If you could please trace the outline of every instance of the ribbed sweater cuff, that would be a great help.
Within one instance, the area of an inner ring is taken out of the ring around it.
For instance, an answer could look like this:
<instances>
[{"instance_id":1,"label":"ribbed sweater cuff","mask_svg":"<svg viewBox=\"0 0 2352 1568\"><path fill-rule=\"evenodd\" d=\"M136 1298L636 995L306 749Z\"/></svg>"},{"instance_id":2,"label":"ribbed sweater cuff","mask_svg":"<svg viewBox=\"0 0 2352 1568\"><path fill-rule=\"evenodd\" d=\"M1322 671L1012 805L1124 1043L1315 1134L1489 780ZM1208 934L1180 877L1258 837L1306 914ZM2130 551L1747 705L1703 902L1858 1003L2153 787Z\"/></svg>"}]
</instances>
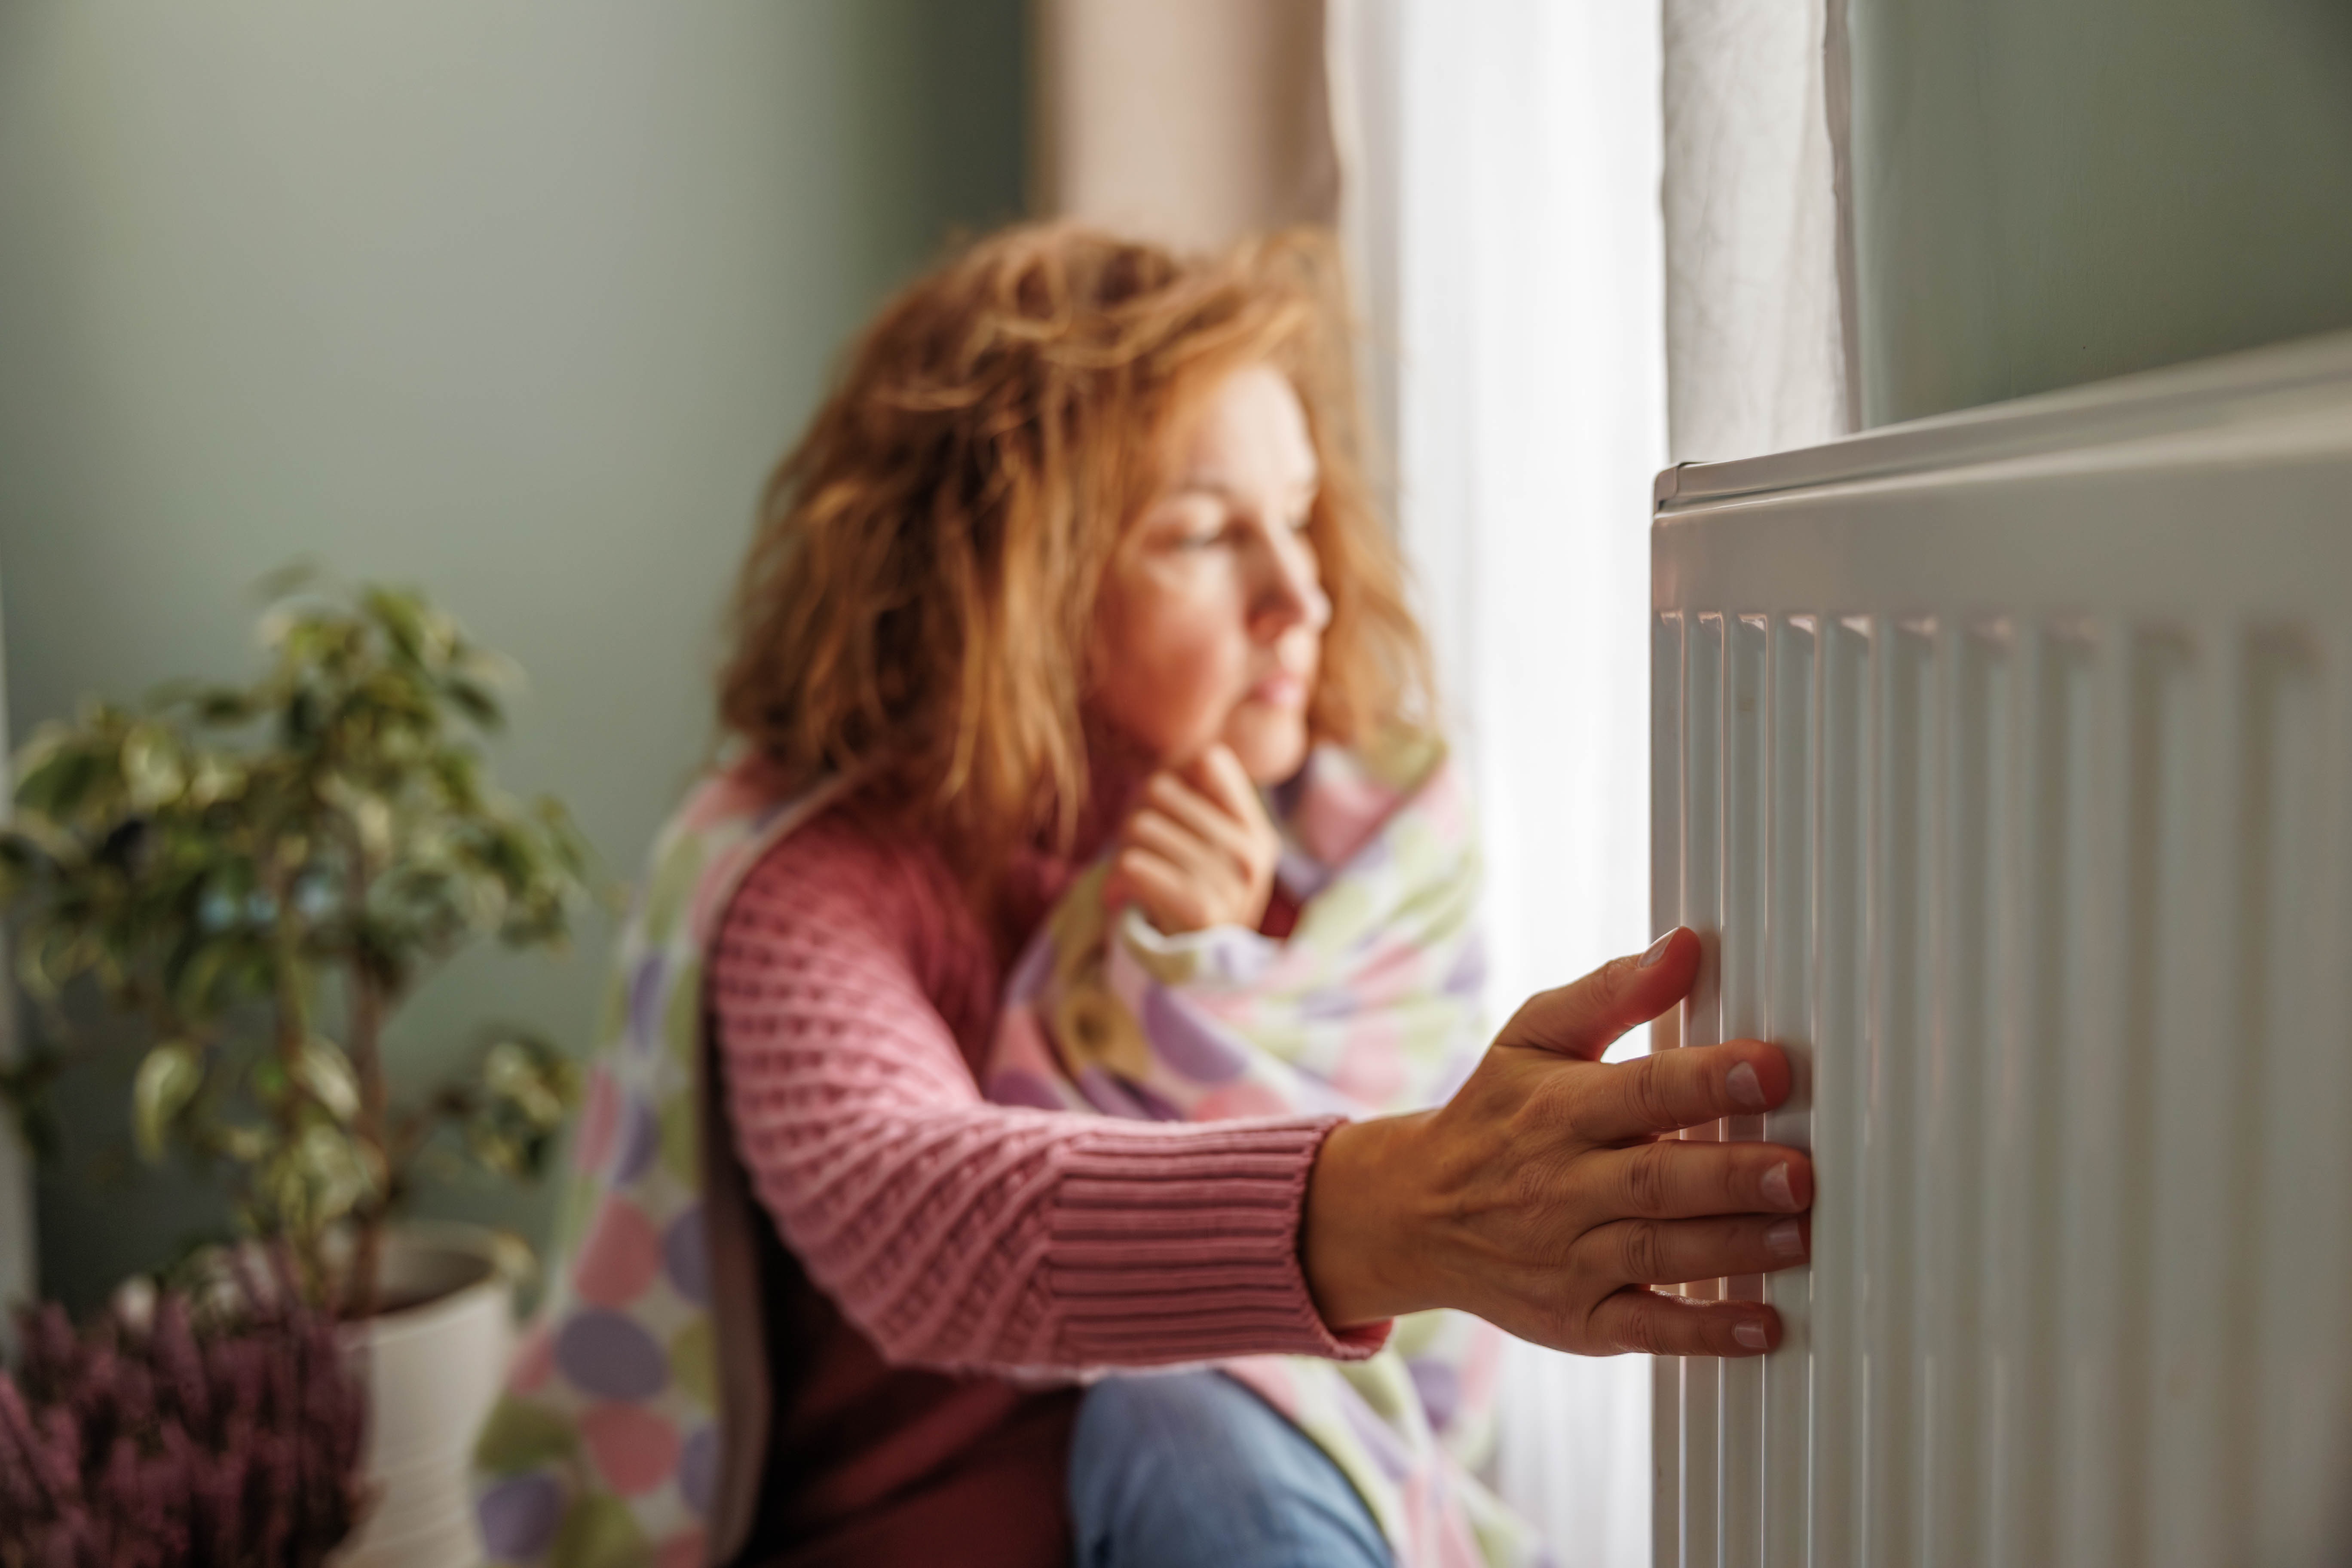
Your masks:
<instances>
[{"instance_id":1,"label":"ribbed sweater cuff","mask_svg":"<svg viewBox=\"0 0 2352 1568\"><path fill-rule=\"evenodd\" d=\"M1388 1339L1388 1323L1342 1331L1330 1330L1313 1305L1298 1258L1298 1233L1307 1178L1321 1142L1339 1117L1183 1126L1106 1126L1070 1141L1052 1221L1050 1289L1067 1346L1083 1363L1120 1364L1199 1361L1270 1352L1298 1353L1352 1361L1374 1354Z\"/></svg>"}]
</instances>

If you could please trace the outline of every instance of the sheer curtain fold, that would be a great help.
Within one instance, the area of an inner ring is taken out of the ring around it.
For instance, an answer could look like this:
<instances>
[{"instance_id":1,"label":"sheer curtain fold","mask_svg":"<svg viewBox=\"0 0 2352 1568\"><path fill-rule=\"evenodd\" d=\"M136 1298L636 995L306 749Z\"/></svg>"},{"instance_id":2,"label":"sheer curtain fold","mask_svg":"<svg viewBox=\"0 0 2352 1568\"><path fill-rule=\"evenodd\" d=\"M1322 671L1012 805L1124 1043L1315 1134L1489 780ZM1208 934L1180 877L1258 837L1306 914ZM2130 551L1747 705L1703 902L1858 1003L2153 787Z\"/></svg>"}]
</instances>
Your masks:
<instances>
[{"instance_id":1,"label":"sheer curtain fold","mask_svg":"<svg viewBox=\"0 0 2352 1568\"><path fill-rule=\"evenodd\" d=\"M1727 459L1817 444L1852 431L1858 405L1852 319L1850 205L1846 199L1844 0L1663 0L1664 205L1671 453L1675 461Z\"/></svg>"},{"instance_id":2,"label":"sheer curtain fold","mask_svg":"<svg viewBox=\"0 0 2352 1568\"><path fill-rule=\"evenodd\" d=\"M1449 725L1470 763L1487 847L1492 1010L1498 1022L1533 990L1561 983L1646 940L1646 520L1653 477L1664 459L1658 13L1654 0L1482 0L1473 6L1406 0L1330 0L1329 75L1341 170L1341 223L1355 259L1372 361L1367 386L1394 457L1398 523L1436 653ZM1496 1479L1506 1496L1545 1531L1563 1568L1632 1568L1648 1560L1647 1367L1637 1359L1579 1361L1514 1342L1507 1366Z\"/></svg>"}]
</instances>

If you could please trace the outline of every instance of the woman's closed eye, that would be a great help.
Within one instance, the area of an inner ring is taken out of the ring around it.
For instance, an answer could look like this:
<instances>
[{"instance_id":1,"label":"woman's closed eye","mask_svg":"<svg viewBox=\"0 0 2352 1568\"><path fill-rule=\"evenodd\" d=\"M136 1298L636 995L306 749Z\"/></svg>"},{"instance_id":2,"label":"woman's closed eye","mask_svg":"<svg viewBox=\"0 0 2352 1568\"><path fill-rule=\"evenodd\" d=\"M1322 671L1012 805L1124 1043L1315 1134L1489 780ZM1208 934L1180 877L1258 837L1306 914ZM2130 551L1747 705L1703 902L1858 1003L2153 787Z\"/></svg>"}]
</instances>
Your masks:
<instances>
[{"instance_id":1,"label":"woman's closed eye","mask_svg":"<svg viewBox=\"0 0 2352 1568\"><path fill-rule=\"evenodd\" d=\"M1235 515L1189 527L1177 534L1173 542L1176 548L1190 551L1203 551L1222 547L1232 547L1244 542L1251 530L1248 520ZM1269 531L1277 531L1303 539L1312 532L1313 514L1311 509L1282 520Z\"/></svg>"}]
</instances>

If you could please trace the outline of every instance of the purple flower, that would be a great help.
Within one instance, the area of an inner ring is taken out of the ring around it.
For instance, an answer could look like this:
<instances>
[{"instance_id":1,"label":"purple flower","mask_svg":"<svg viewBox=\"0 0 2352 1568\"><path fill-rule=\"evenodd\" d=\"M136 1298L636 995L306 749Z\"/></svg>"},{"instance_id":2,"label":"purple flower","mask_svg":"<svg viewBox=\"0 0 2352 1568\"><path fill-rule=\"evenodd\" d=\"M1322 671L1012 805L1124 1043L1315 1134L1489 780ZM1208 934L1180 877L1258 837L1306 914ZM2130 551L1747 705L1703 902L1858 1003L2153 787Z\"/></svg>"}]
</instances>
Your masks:
<instances>
[{"instance_id":1,"label":"purple flower","mask_svg":"<svg viewBox=\"0 0 2352 1568\"><path fill-rule=\"evenodd\" d=\"M238 1307L199 1310L167 1293L144 1324L104 1317L79 1331L55 1305L19 1317L23 1360L14 1377L0 1373L0 1562L55 1564L61 1568L215 1568L262 1563L316 1568L357 1522L362 1500L358 1474L365 1397L328 1321L308 1310L288 1281L247 1278Z\"/></svg>"}]
</instances>

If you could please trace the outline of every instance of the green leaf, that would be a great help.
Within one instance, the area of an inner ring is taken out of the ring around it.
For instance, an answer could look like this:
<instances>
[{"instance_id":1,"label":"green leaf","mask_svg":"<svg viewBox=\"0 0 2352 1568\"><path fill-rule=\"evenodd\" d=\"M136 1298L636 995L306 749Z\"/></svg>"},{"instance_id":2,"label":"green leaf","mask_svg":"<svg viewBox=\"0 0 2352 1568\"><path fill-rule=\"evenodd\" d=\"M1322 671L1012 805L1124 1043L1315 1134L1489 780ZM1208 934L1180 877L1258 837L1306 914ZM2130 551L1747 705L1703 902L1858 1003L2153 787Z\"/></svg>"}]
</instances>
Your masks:
<instances>
[{"instance_id":1,"label":"green leaf","mask_svg":"<svg viewBox=\"0 0 2352 1568\"><path fill-rule=\"evenodd\" d=\"M234 954L236 941L234 937L189 942L168 961L163 975L173 1004L183 1015L201 1017L213 1012L217 1005L214 995Z\"/></svg>"},{"instance_id":2,"label":"green leaf","mask_svg":"<svg viewBox=\"0 0 2352 1568\"><path fill-rule=\"evenodd\" d=\"M275 1110L284 1100L290 1082L288 1071L277 1057L268 1057L257 1061L249 1073L249 1083L254 1095L264 1106Z\"/></svg>"},{"instance_id":3,"label":"green leaf","mask_svg":"<svg viewBox=\"0 0 2352 1568\"><path fill-rule=\"evenodd\" d=\"M176 740L160 725L149 722L134 725L124 738L121 752L121 768L131 807L142 812L152 812L178 799L185 787L186 778Z\"/></svg>"},{"instance_id":4,"label":"green leaf","mask_svg":"<svg viewBox=\"0 0 2352 1568\"><path fill-rule=\"evenodd\" d=\"M332 1041L315 1036L307 1040L296 1058L295 1075L312 1099L338 1122L348 1125L357 1117L362 1099L355 1071L343 1051Z\"/></svg>"},{"instance_id":5,"label":"green leaf","mask_svg":"<svg viewBox=\"0 0 2352 1568\"><path fill-rule=\"evenodd\" d=\"M379 585L362 590L361 605L383 629L390 645L403 660L413 665L430 666L445 657L451 638L446 620L431 611L417 594Z\"/></svg>"},{"instance_id":6,"label":"green leaf","mask_svg":"<svg viewBox=\"0 0 2352 1568\"><path fill-rule=\"evenodd\" d=\"M478 754L467 749L453 747L437 752L429 759L427 766L451 811L467 815L479 808L481 763Z\"/></svg>"},{"instance_id":7,"label":"green leaf","mask_svg":"<svg viewBox=\"0 0 2352 1568\"><path fill-rule=\"evenodd\" d=\"M192 705L200 722L213 727L226 727L242 724L252 720L260 705L245 692L234 688L219 687L205 689L192 698Z\"/></svg>"},{"instance_id":8,"label":"green leaf","mask_svg":"<svg viewBox=\"0 0 2352 1568\"><path fill-rule=\"evenodd\" d=\"M487 687L472 679L458 678L448 680L445 689L452 703L478 727L486 731L496 731L502 727L504 721L503 710L496 695Z\"/></svg>"},{"instance_id":9,"label":"green leaf","mask_svg":"<svg viewBox=\"0 0 2352 1568\"><path fill-rule=\"evenodd\" d=\"M20 778L16 795L18 807L27 813L62 822L73 817L102 774L99 763L84 744L61 744Z\"/></svg>"},{"instance_id":10,"label":"green leaf","mask_svg":"<svg viewBox=\"0 0 2352 1568\"><path fill-rule=\"evenodd\" d=\"M351 1136L341 1129L315 1121L305 1130L289 1153L289 1166L307 1190L304 1194L315 1224L327 1225L346 1216L373 1194L374 1185L366 1163Z\"/></svg>"},{"instance_id":11,"label":"green leaf","mask_svg":"<svg viewBox=\"0 0 2352 1568\"><path fill-rule=\"evenodd\" d=\"M152 1162L162 1159L171 1124L193 1100L204 1079L204 1065L201 1052L192 1042L173 1040L151 1048L136 1073L132 1088L134 1136L143 1155Z\"/></svg>"},{"instance_id":12,"label":"green leaf","mask_svg":"<svg viewBox=\"0 0 2352 1568\"><path fill-rule=\"evenodd\" d=\"M246 782L245 769L232 760L207 752L197 757L186 788L185 797L191 805L201 808L232 797L243 791ZM239 720L249 715L249 710L240 710Z\"/></svg>"},{"instance_id":13,"label":"green leaf","mask_svg":"<svg viewBox=\"0 0 2352 1568\"><path fill-rule=\"evenodd\" d=\"M273 1143L271 1134L263 1128L243 1123L224 1122L214 1131L213 1140L221 1152L238 1163L252 1165L265 1158Z\"/></svg>"},{"instance_id":14,"label":"green leaf","mask_svg":"<svg viewBox=\"0 0 2352 1568\"><path fill-rule=\"evenodd\" d=\"M567 1110L561 1074L569 1065L561 1058L543 1056L526 1042L509 1038L494 1044L485 1055L482 1074L485 1089L510 1104L531 1126L544 1128L559 1125Z\"/></svg>"}]
</instances>

